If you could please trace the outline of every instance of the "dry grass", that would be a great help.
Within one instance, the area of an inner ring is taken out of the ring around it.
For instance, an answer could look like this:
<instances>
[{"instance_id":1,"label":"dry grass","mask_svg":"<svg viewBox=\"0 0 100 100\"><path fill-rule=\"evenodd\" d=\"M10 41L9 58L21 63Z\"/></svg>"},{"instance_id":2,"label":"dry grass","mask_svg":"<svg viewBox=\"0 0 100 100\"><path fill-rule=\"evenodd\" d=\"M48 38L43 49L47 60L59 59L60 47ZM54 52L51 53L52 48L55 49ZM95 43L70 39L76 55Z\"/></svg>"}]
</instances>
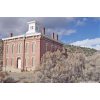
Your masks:
<instances>
[{"instance_id":1,"label":"dry grass","mask_svg":"<svg viewBox=\"0 0 100 100\"><path fill-rule=\"evenodd\" d=\"M47 82L51 83L49 82L63 83L67 83L72 82L70 83L83 82L100 82L100 52L97 52L92 55L93 56L88 56L88 57L82 52L77 51L75 52L67 52L67 54L64 50L63 52L57 51L58 52L53 52L55 53L48 52L45 54L44 55L41 62L41 66L35 71L34 78L34 82L44 82L42 83L46 82L47 84Z\"/></svg>"},{"instance_id":2,"label":"dry grass","mask_svg":"<svg viewBox=\"0 0 100 100\"><path fill-rule=\"evenodd\" d=\"M42 61L40 68L39 67L35 73L34 78L34 82L61 82L59 83L66 82L80 82L81 80L82 75L83 77L83 69L85 68L84 64L85 66L85 59L84 54L78 53L70 53L66 54L65 52L62 52L58 51L53 53L49 52L48 52L43 56Z\"/></svg>"},{"instance_id":3,"label":"dry grass","mask_svg":"<svg viewBox=\"0 0 100 100\"><path fill-rule=\"evenodd\" d=\"M1 72L0 70L0 82L3 82L6 77L7 75L8 77L8 73L4 72Z\"/></svg>"}]
</instances>

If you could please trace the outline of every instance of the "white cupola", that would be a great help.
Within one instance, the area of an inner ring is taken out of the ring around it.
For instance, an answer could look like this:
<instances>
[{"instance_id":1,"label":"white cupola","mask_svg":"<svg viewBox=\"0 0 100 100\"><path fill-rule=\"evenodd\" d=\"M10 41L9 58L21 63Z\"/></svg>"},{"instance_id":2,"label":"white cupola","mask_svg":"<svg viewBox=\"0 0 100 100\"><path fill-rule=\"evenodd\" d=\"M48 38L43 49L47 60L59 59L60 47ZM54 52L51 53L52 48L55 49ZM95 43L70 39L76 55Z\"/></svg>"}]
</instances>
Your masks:
<instances>
[{"instance_id":1,"label":"white cupola","mask_svg":"<svg viewBox=\"0 0 100 100\"><path fill-rule=\"evenodd\" d=\"M41 25L38 25L40 24L35 21L31 21L29 22L28 23L28 32L27 30L26 34L32 34L41 32Z\"/></svg>"}]
</instances>

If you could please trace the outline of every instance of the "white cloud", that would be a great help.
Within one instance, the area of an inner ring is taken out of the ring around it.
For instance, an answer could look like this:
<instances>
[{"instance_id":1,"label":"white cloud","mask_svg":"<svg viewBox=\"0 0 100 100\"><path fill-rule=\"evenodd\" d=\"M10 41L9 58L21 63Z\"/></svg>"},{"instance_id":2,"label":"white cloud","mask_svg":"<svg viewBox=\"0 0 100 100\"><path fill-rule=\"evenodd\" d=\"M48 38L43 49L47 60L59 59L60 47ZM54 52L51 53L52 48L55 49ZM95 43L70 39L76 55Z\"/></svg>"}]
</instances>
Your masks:
<instances>
[{"instance_id":1,"label":"white cloud","mask_svg":"<svg viewBox=\"0 0 100 100\"><path fill-rule=\"evenodd\" d=\"M81 26L85 24L84 21L78 20L76 24L77 26Z\"/></svg>"},{"instance_id":2,"label":"white cloud","mask_svg":"<svg viewBox=\"0 0 100 100\"><path fill-rule=\"evenodd\" d=\"M64 34L69 35L77 32L76 31L75 29L70 29L65 31L64 30Z\"/></svg>"},{"instance_id":3,"label":"white cloud","mask_svg":"<svg viewBox=\"0 0 100 100\"><path fill-rule=\"evenodd\" d=\"M60 35L69 35L77 32L76 31L75 29L47 29L48 34L49 33L53 33L53 32Z\"/></svg>"},{"instance_id":4,"label":"white cloud","mask_svg":"<svg viewBox=\"0 0 100 100\"><path fill-rule=\"evenodd\" d=\"M24 34L27 30L28 29L27 22L29 21L36 20L44 26L47 30L51 30L51 32L58 32L56 33L63 35L61 34L66 34L66 35L76 32L72 30L68 31L70 30L65 30L67 29L69 24L72 22L76 21L77 18L75 17L0 17L0 34L2 37L6 37L9 36L9 33L14 33L14 35ZM64 33L61 33L62 32Z\"/></svg>"},{"instance_id":5,"label":"white cloud","mask_svg":"<svg viewBox=\"0 0 100 100\"><path fill-rule=\"evenodd\" d=\"M81 41L77 41L70 44L72 45L84 47L93 48L99 50L100 50L100 38L97 38L93 39L86 39Z\"/></svg>"},{"instance_id":6,"label":"white cloud","mask_svg":"<svg viewBox=\"0 0 100 100\"><path fill-rule=\"evenodd\" d=\"M77 26L82 26L86 24L87 18L82 18L81 20L77 20L76 23Z\"/></svg>"}]
</instances>

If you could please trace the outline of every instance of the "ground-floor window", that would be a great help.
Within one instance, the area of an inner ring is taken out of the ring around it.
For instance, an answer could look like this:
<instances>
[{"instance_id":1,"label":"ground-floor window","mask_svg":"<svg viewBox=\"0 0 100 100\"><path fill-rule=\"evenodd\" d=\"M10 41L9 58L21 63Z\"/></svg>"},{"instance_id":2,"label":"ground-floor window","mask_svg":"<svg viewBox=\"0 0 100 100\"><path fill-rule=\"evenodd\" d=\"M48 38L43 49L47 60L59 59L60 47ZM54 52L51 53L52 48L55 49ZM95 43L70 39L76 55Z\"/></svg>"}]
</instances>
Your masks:
<instances>
[{"instance_id":1,"label":"ground-floor window","mask_svg":"<svg viewBox=\"0 0 100 100\"><path fill-rule=\"evenodd\" d=\"M11 57L11 67L13 64L13 59Z\"/></svg>"},{"instance_id":2,"label":"ground-floor window","mask_svg":"<svg viewBox=\"0 0 100 100\"><path fill-rule=\"evenodd\" d=\"M32 66L36 65L35 64L35 61L33 56L32 58Z\"/></svg>"},{"instance_id":3,"label":"ground-floor window","mask_svg":"<svg viewBox=\"0 0 100 100\"><path fill-rule=\"evenodd\" d=\"M25 59L25 67L26 65L26 57Z\"/></svg>"},{"instance_id":4,"label":"ground-floor window","mask_svg":"<svg viewBox=\"0 0 100 100\"><path fill-rule=\"evenodd\" d=\"M6 67L8 64L8 58L6 58Z\"/></svg>"}]
</instances>

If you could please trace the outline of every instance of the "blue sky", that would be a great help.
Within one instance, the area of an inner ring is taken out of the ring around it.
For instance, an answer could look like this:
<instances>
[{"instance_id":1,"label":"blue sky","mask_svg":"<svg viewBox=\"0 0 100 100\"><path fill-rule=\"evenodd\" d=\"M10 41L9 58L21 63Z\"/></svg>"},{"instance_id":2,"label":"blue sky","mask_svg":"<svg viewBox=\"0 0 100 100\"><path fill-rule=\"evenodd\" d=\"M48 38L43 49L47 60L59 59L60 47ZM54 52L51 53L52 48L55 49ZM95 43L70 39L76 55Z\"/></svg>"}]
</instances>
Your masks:
<instances>
[{"instance_id":1,"label":"blue sky","mask_svg":"<svg viewBox=\"0 0 100 100\"><path fill-rule=\"evenodd\" d=\"M25 34L27 32L28 28L27 22L29 21L36 20L43 25L46 29L46 33L48 34L52 34L54 31L57 34L59 34L59 39L63 42L69 44L85 47L95 48L96 49L100 50L100 17L0 17L0 35L2 38L10 36L9 35L9 33L13 33L15 35Z\"/></svg>"},{"instance_id":2,"label":"blue sky","mask_svg":"<svg viewBox=\"0 0 100 100\"><path fill-rule=\"evenodd\" d=\"M61 38L66 44L66 42L69 43L77 41L80 41L86 39L91 39L100 37L100 20L97 18L98 19L94 18L78 18L74 21L76 22L71 22L68 27L70 28L68 29L73 29L77 31L74 33L69 34L71 35L65 35ZM86 20L83 20L84 19Z\"/></svg>"}]
</instances>

